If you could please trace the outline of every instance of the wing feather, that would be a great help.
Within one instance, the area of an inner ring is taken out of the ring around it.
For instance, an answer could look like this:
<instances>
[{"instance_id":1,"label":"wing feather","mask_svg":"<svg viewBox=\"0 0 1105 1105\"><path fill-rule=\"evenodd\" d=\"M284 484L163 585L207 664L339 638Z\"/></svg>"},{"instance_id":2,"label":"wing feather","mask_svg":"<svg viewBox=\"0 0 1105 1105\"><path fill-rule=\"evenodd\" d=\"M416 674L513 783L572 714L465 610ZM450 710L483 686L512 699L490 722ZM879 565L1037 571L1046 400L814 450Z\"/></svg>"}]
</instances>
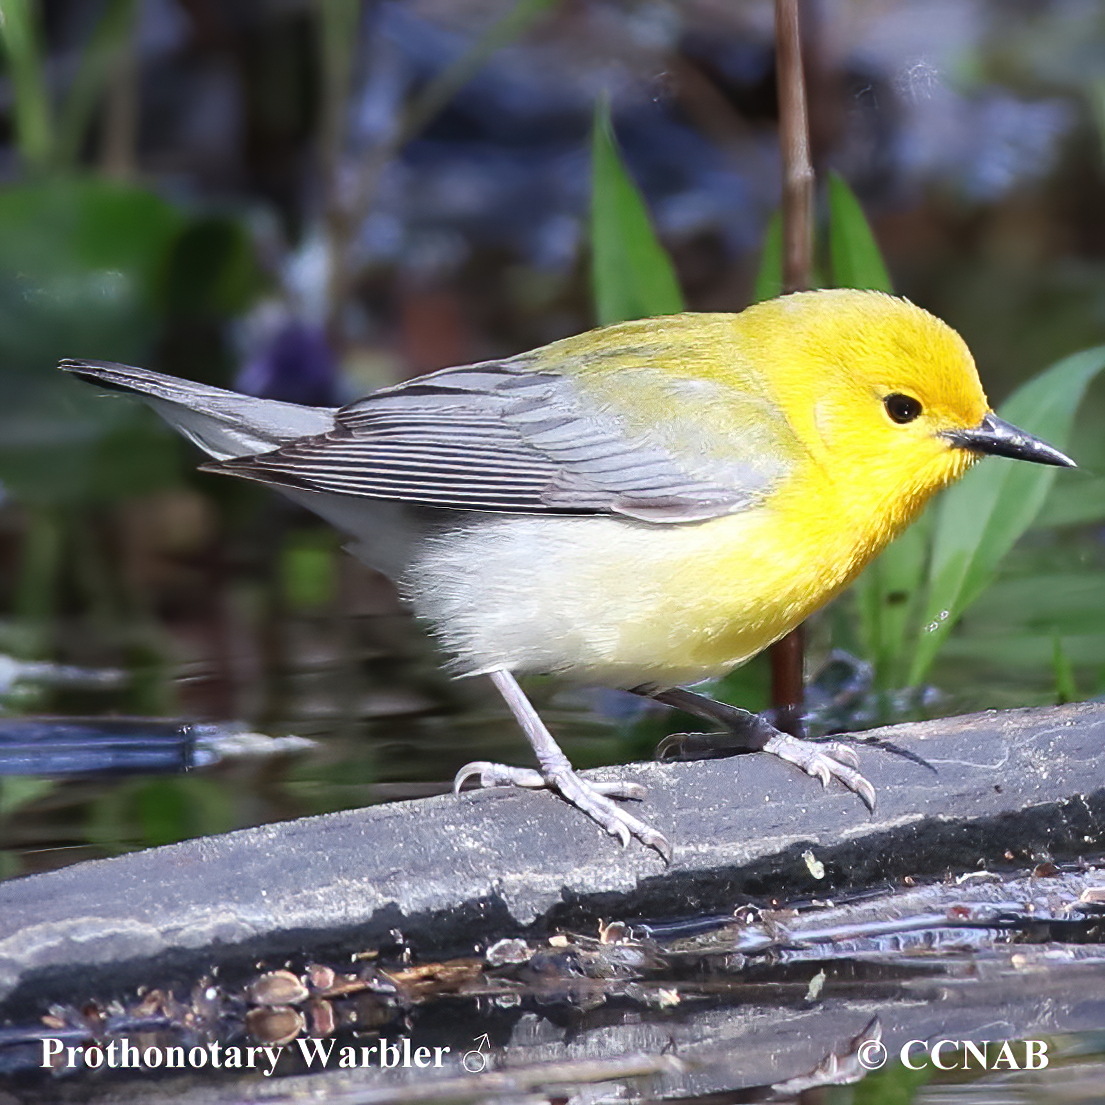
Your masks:
<instances>
[{"instance_id":1,"label":"wing feather","mask_svg":"<svg viewBox=\"0 0 1105 1105\"><path fill-rule=\"evenodd\" d=\"M619 369L609 364L620 352L600 348L589 360L585 349L562 366L538 354L448 369L374 393L336 412L334 430L288 443L268 453L232 459L206 467L269 483L370 498L397 500L455 509L520 513L615 513L653 522L674 523L700 520L742 510L760 501L787 469L795 451L788 427L767 397L690 374L685 378L663 366L664 349L621 349Z\"/></svg>"}]
</instances>

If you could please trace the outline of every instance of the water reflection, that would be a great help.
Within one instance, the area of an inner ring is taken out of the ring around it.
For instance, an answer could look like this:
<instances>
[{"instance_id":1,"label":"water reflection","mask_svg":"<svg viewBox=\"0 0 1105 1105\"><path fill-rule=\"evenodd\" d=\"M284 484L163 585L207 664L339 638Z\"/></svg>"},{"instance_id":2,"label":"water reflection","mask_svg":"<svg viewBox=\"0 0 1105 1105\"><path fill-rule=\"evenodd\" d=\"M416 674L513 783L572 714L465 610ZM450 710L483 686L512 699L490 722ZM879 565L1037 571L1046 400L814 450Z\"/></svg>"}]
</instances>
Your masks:
<instances>
[{"instance_id":1,"label":"water reflection","mask_svg":"<svg viewBox=\"0 0 1105 1105\"><path fill-rule=\"evenodd\" d=\"M1105 880L1088 864L863 895L842 902L747 903L725 917L603 922L596 933L561 932L503 938L462 957L441 960L423 955L398 932L377 946L346 945L310 961L224 963L197 977L153 975L137 992L111 988L27 1013L0 1034L0 1068L26 1103L58 1099L106 1100L121 1090L155 1100L228 1102L252 1099L267 1076L284 1082L284 1092L325 1101L514 1100L523 1091L537 1101L678 1097L703 1102L1096 1101L1105 1064L1105 952Z\"/></svg>"}]
</instances>

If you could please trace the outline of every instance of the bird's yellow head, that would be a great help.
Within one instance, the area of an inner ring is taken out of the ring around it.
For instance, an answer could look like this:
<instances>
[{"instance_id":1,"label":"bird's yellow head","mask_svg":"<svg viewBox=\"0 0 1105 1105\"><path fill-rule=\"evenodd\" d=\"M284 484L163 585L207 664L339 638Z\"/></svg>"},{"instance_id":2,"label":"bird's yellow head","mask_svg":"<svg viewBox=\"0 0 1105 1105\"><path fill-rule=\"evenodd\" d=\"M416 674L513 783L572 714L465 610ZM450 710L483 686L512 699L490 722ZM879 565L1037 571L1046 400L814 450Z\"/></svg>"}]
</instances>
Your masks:
<instances>
[{"instance_id":1,"label":"bird's yellow head","mask_svg":"<svg viewBox=\"0 0 1105 1105\"><path fill-rule=\"evenodd\" d=\"M952 328L912 303L882 293L839 289L795 294L751 307L738 317L748 320L765 363L787 365L773 380L776 399L823 478L852 490L844 499L866 515L884 516L894 532L913 518L931 495L956 479L983 454L992 453L1052 464L1072 464L1063 454L996 418L991 411L967 345Z\"/></svg>"}]
</instances>

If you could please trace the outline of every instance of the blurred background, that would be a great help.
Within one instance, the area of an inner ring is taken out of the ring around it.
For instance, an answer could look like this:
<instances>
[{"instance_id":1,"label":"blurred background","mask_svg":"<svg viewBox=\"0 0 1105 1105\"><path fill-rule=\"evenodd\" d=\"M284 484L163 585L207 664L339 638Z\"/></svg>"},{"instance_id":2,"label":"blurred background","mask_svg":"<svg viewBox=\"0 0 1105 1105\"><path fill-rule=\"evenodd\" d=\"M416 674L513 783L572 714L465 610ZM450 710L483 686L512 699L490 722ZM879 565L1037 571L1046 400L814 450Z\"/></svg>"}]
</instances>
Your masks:
<instances>
[{"instance_id":1,"label":"blurred background","mask_svg":"<svg viewBox=\"0 0 1105 1105\"><path fill-rule=\"evenodd\" d=\"M434 368L516 353L595 325L589 276L590 125L597 97L609 95L616 135L693 310L739 311L751 301L767 225L781 194L771 2L710 0L23 0L5 4L0 92L0 721L30 716L157 717L219 724L220 730L309 739L180 774L0 776L0 875L11 876L192 835L445 789L458 766L475 757L528 763L526 746L488 686L444 677L433 644L401 608L389 583L343 555L338 534L263 489L193 471L199 455L138 404L93 390L55 371L59 357L114 359L268 397L329 406ZM1054 360L1105 341L1105 10L1094 0L809 0L803 11L813 150L820 180L832 168L850 183L870 219L897 291L949 321L968 340L994 404ZM915 688L874 666L855 600L846 595L811 625L807 669L822 731L973 709L1089 698L1105 691L1104 406L1091 391L1068 447L1084 470L1057 482L1036 520ZM578 767L645 756L674 722L627 696L532 680L528 687ZM767 705L766 665L755 660L721 690L753 710Z\"/></svg>"}]
</instances>

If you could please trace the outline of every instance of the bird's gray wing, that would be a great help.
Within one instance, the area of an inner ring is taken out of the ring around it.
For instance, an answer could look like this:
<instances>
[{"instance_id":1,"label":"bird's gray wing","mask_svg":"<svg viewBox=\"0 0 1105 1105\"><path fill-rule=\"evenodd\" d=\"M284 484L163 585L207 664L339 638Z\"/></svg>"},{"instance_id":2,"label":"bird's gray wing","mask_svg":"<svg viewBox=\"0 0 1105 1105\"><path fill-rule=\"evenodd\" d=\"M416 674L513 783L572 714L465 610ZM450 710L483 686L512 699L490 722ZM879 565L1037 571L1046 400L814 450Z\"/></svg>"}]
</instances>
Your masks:
<instances>
[{"instance_id":1,"label":"bird's gray wing","mask_svg":"<svg viewBox=\"0 0 1105 1105\"><path fill-rule=\"evenodd\" d=\"M612 375L607 364L594 374L575 363L571 374L552 371L538 353L504 360L444 370L375 393L336 412L334 429L257 456L234 459L207 468L261 481L312 490L466 510L548 514L615 513L652 522L687 522L719 516L754 506L786 471L795 449L787 423L766 398L654 369L639 358Z\"/></svg>"}]
</instances>

